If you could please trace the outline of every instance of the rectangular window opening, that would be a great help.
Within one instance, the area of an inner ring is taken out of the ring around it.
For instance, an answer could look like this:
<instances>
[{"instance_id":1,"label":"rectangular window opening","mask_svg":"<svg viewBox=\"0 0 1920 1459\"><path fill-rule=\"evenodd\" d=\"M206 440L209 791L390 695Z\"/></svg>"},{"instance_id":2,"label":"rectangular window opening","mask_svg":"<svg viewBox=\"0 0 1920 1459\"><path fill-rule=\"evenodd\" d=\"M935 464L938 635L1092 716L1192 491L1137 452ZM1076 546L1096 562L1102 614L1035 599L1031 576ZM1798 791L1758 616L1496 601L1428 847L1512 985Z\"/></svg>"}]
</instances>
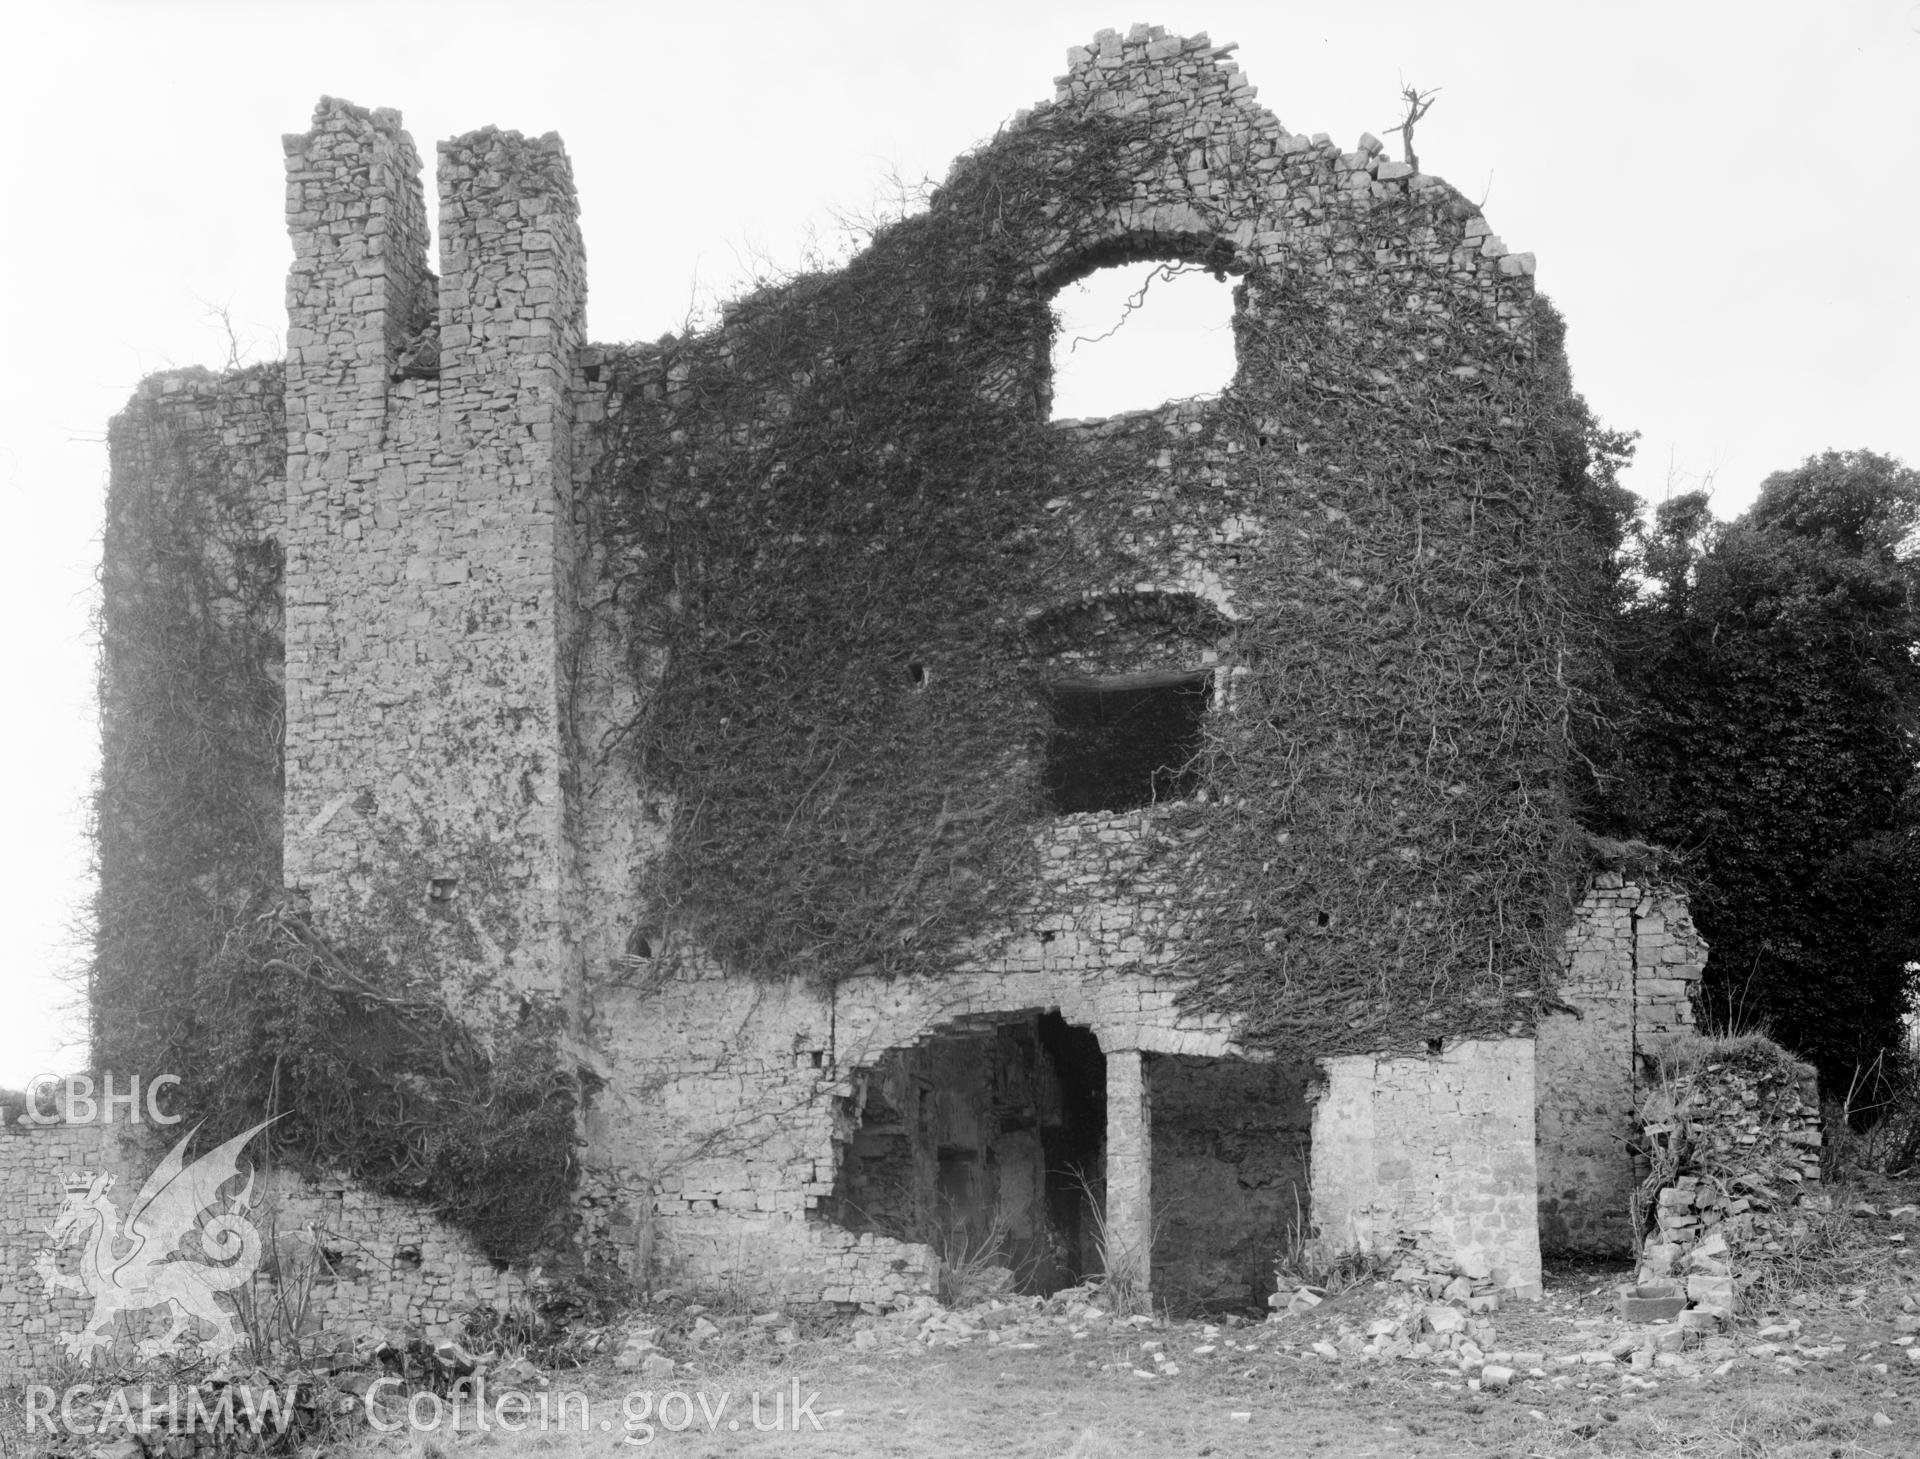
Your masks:
<instances>
[{"instance_id":1,"label":"rectangular window opening","mask_svg":"<svg viewBox=\"0 0 1920 1459\"><path fill-rule=\"evenodd\" d=\"M1212 671L1165 671L1092 678L1055 679L1048 685L1054 724L1047 743L1043 782L1055 814L1127 810L1192 796L1201 787L1197 759L1202 743L1204 719L1213 697Z\"/></svg>"}]
</instances>

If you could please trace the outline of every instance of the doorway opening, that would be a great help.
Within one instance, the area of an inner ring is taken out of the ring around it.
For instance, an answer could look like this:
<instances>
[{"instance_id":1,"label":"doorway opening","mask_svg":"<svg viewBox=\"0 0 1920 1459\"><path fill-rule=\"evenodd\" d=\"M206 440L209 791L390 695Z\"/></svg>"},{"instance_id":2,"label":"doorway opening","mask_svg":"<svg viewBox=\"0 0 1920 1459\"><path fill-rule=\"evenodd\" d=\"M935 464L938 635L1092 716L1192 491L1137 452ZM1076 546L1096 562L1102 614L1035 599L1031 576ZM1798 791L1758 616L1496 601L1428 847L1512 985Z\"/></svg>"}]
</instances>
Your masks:
<instances>
[{"instance_id":1,"label":"doorway opening","mask_svg":"<svg viewBox=\"0 0 1920 1459\"><path fill-rule=\"evenodd\" d=\"M1156 1299L1185 1312L1260 1310L1275 1286L1275 1264L1308 1234L1312 1107L1308 1097L1312 1065L1163 1054L1152 1057L1147 1072L1153 1126L1151 1187L1154 1193L1153 1285Z\"/></svg>"},{"instance_id":2,"label":"doorway opening","mask_svg":"<svg viewBox=\"0 0 1920 1459\"><path fill-rule=\"evenodd\" d=\"M952 1296L982 1296L997 1291L1046 1294L1099 1273L1098 1211L1104 1196L1105 1058L1092 1031L1066 1022L1057 1011L995 1014L943 1027L907 1047L890 1050L855 1077L850 1135L837 1149L835 1189L824 1211L837 1225L931 1245L941 1258L947 1281L968 1287Z\"/></svg>"}]
</instances>

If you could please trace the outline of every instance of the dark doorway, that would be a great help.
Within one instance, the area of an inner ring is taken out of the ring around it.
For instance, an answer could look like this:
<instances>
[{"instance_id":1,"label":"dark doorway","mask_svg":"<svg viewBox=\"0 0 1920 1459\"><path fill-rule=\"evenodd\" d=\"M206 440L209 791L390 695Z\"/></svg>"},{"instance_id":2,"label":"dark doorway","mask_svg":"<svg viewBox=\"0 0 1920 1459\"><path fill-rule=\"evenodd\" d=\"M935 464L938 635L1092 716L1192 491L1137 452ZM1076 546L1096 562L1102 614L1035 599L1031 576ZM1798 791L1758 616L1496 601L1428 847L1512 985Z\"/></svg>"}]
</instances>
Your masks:
<instances>
[{"instance_id":1,"label":"dark doorway","mask_svg":"<svg viewBox=\"0 0 1920 1459\"><path fill-rule=\"evenodd\" d=\"M944 1028L910 1046L889 1051L857 1076L852 1135L838 1151L835 1192L824 1213L841 1226L931 1245L949 1269L1004 1267L1000 1280L1014 1290L1047 1294L1099 1270L1089 1191L1098 1192L1105 1134L1105 1059L1092 1032L1047 1012L1001 1015Z\"/></svg>"},{"instance_id":2,"label":"dark doorway","mask_svg":"<svg viewBox=\"0 0 1920 1459\"><path fill-rule=\"evenodd\" d=\"M1067 1023L1057 1012L1048 1011L1038 1018L1037 1033L1059 1080L1061 1119L1041 1132L1045 1162L1044 1185L1053 1245L1054 1266L1049 1291L1074 1284L1102 1272L1098 1209L1104 1202L1104 1157L1106 1118L1106 1059L1092 1030Z\"/></svg>"},{"instance_id":3,"label":"dark doorway","mask_svg":"<svg viewBox=\"0 0 1920 1459\"><path fill-rule=\"evenodd\" d=\"M1153 1277L1155 1296L1177 1311L1258 1311L1273 1288L1276 1259L1297 1249L1309 1217L1309 1178L1312 1108L1307 1093L1313 1070L1309 1064L1171 1055L1154 1056L1148 1074L1153 1123L1152 1176L1156 1230Z\"/></svg>"}]
</instances>

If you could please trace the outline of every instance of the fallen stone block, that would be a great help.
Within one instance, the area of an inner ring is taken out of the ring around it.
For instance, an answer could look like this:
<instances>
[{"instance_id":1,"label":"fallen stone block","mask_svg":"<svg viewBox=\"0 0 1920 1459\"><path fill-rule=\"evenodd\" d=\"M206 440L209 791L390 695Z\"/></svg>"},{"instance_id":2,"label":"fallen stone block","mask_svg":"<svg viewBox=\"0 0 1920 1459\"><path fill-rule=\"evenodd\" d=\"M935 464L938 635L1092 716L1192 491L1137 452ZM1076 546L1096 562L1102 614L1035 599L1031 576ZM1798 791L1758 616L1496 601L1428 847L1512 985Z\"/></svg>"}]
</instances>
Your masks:
<instances>
[{"instance_id":1,"label":"fallen stone block","mask_svg":"<svg viewBox=\"0 0 1920 1459\"><path fill-rule=\"evenodd\" d=\"M1671 1284L1644 1284L1618 1288L1618 1308L1620 1317L1628 1323L1643 1324L1675 1320L1685 1309L1689 1298Z\"/></svg>"}]
</instances>

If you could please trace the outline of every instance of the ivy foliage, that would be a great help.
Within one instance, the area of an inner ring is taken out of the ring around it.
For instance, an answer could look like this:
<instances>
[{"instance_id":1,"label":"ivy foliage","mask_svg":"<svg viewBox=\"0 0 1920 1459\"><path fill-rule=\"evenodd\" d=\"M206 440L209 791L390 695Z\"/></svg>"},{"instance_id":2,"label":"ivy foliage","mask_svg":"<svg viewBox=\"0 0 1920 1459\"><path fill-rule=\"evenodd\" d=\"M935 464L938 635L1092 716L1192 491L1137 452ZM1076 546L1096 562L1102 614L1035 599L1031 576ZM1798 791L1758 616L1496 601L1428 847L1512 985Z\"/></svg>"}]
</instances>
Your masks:
<instances>
[{"instance_id":1,"label":"ivy foliage","mask_svg":"<svg viewBox=\"0 0 1920 1459\"><path fill-rule=\"evenodd\" d=\"M1920 953L1920 786L1914 775L1920 725L1920 566L1912 546L1920 518L1920 474L1883 455L1827 451L1766 480L1753 507L1732 524L1715 523L1702 492L1663 503L1632 559L1647 591L1624 615L1619 677L1627 695L1628 770L1610 811L1617 827L1687 852L1695 920L1712 947L1705 988L1716 1023L1761 1028L1815 1062L1827 1080L1844 1088L1875 1056L1899 1047Z\"/></svg>"},{"instance_id":2,"label":"ivy foliage","mask_svg":"<svg viewBox=\"0 0 1920 1459\"><path fill-rule=\"evenodd\" d=\"M1049 727L1046 654L1025 626L1059 607L1164 582L1197 559L1223 575L1237 612L1215 675L1232 708L1207 715L1194 797L1140 815L1115 880L1129 901L1158 908L1157 944L1138 953L1259 1040L1320 1054L1522 1027L1550 997L1562 934L1585 873L1571 735L1605 678L1603 639L1623 500L1609 473L1627 443L1598 429L1568 385L1557 315L1519 279L1505 302L1396 261L1422 229L1459 228L1465 205L1409 195L1330 215L1338 266L1278 269L1213 240L1132 240L1061 259L1059 239L1102 236L1097 216L1159 162L1161 144L1143 121L1057 106L963 160L925 213L885 228L846 269L769 287L731 308L720 328L614 357L609 445L598 487L645 707L628 743L671 821L644 895L669 926L740 972L759 977L940 974L990 955L1011 914L1040 897ZM1197 262L1237 277L1238 375L1220 400L1077 431L1047 425L1048 291L1077 271L1135 256ZM1236 517L1261 526L1232 546L1218 535Z\"/></svg>"},{"instance_id":3,"label":"ivy foliage","mask_svg":"<svg viewBox=\"0 0 1920 1459\"><path fill-rule=\"evenodd\" d=\"M962 165L937 209L886 228L842 273L804 277L734 303L721 332L675 340L617 359L610 491L626 550L624 596L639 605L633 670L646 686L666 667L637 740L644 781L676 793L675 826L648 898L720 958L755 975L827 977L929 969L1002 913L1034 873L1030 831L1039 805L1030 761L1046 730L1015 629L1024 586L1052 574L1075 584L1092 578L1085 546L1041 534L1032 520L1058 469L1032 357L1045 358L1048 313L1025 279L1046 196L1087 208L1115 200L1113 157L1141 134L1114 124L1051 145L1009 142L996 168ZM1008 338L1027 342L1027 360L1009 359Z\"/></svg>"},{"instance_id":4,"label":"ivy foliage","mask_svg":"<svg viewBox=\"0 0 1920 1459\"><path fill-rule=\"evenodd\" d=\"M454 1011L440 988L419 983L403 936L333 948L287 906L281 883L281 556L261 509L263 484L278 480L284 429L277 367L263 367L163 399L143 393L115 423L103 589L101 692L104 767L94 809L99 878L89 985L94 1061L123 1083L128 1075L178 1075L177 1109L201 1127L202 1146L277 1115L265 1138L274 1154L313 1169L345 1172L376 1190L425 1200L499 1258L521 1257L553 1235L571 1183L578 1088L558 1050L552 1015L533 1006L490 1020L478 1000Z\"/></svg>"},{"instance_id":5,"label":"ivy foliage","mask_svg":"<svg viewBox=\"0 0 1920 1459\"><path fill-rule=\"evenodd\" d=\"M555 1010L528 1004L517 1018L489 1021L453 1011L437 988L411 986L378 949L336 949L283 907L269 907L233 930L222 956L199 972L197 991L217 1017L203 1018L180 1053L181 1103L215 1135L275 1115L274 1148L307 1169L344 1171L380 1192L423 1200L497 1259L524 1258L552 1248L573 1181L579 1088L561 1055Z\"/></svg>"}]
</instances>

